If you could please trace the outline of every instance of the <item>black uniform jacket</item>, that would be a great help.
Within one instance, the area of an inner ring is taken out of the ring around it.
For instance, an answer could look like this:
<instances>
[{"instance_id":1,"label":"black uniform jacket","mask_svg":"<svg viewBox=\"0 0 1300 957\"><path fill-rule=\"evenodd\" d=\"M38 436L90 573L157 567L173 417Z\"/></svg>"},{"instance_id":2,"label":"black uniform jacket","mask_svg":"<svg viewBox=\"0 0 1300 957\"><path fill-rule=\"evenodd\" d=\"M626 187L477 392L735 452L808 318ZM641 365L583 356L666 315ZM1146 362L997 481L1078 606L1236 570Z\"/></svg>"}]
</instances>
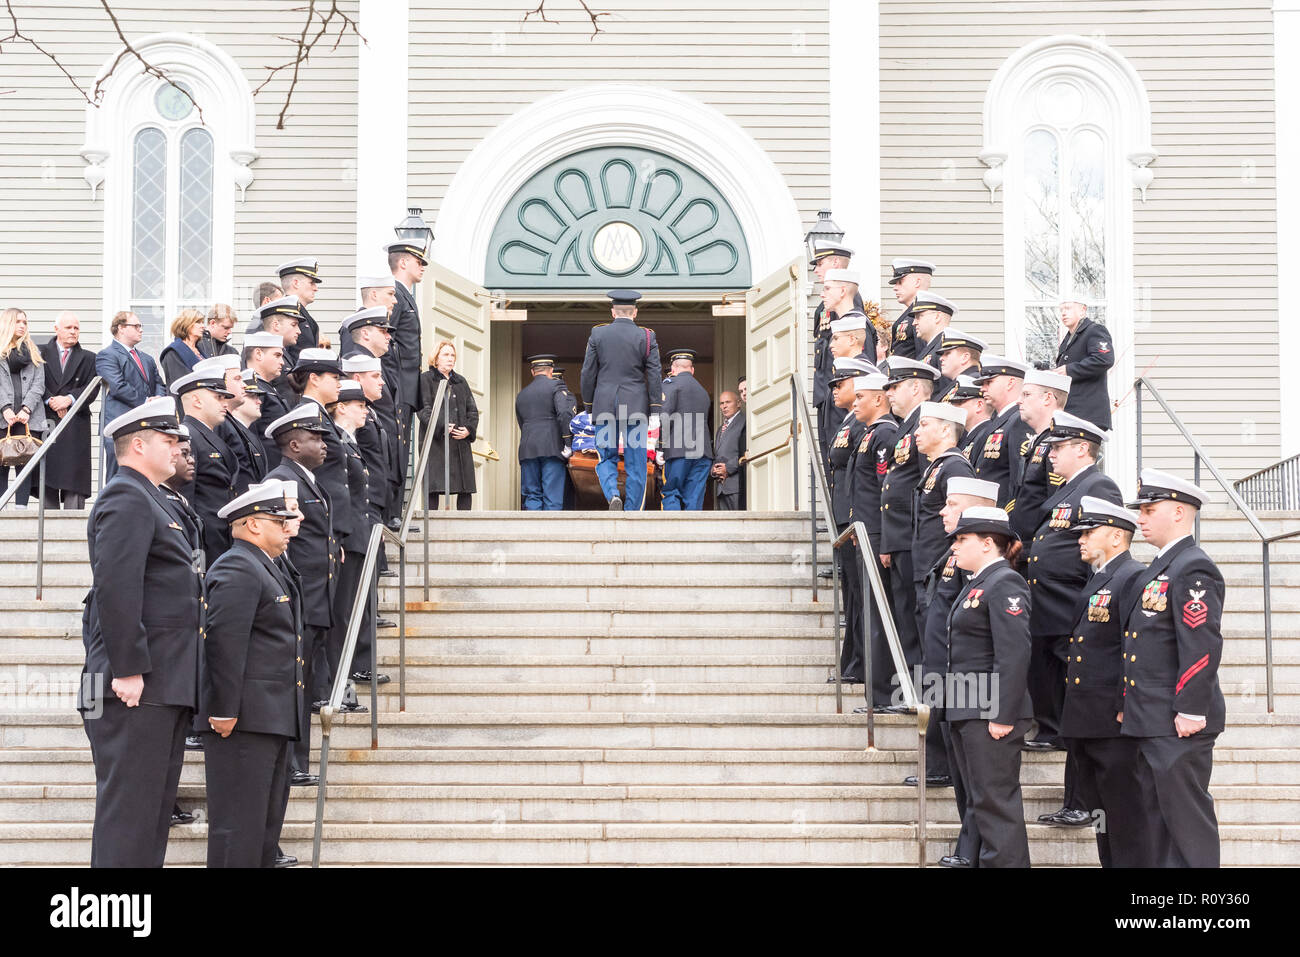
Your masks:
<instances>
[{"instance_id":1,"label":"black uniform jacket","mask_svg":"<svg viewBox=\"0 0 1300 957\"><path fill-rule=\"evenodd\" d=\"M814 331L814 371L813 404L819 408L829 399L829 389L828 380L833 370L833 358L830 352L830 322L838 318L836 313L826 311L824 303L819 302L814 313L812 325ZM872 363L875 364L876 346L877 338L874 325L868 321L867 326L866 350L870 354ZM854 295L854 310L860 312L864 311L864 302L859 292Z\"/></svg>"},{"instance_id":2,"label":"black uniform jacket","mask_svg":"<svg viewBox=\"0 0 1300 957\"><path fill-rule=\"evenodd\" d=\"M235 494L241 494L248 490L249 485L264 480L267 470L265 448L261 438L234 416L230 413L216 432L235 455L240 470L235 483Z\"/></svg>"},{"instance_id":3,"label":"black uniform jacket","mask_svg":"<svg viewBox=\"0 0 1300 957\"><path fill-rule=\"evenodd\" d=\"M346 469L349 500L350 530L346 536L338 536L340 545L347 551L363 555L367 547L372 524L370 506L370 479L364 456L357 442L340 429L340 443Z\"/></svg>"},{"instance_id":4,"label":"black uniform jacket","mask_svg":"<svg viewBox=\"0 0 1300 957\"><path fill-rule=\"evenodd\" d=\"M518 460L560 456L568 438L572 416L572 398L561 381L544 375L536 375L518 394L515 405L516 416L520 431Z\"/></svg>"},{"instance_id":5,"label":"black uniform jacket","mask_svg":"<svg viewBox=\"0 0 1300 957\"><path fill-rule=\"evenodd\" d=\"M389 350L380 360L385 369L385 381L389 379L388 368L396 368L401 390L395 397L401 404L414 408L418 400L419 381L422 365L421 323L417 305L412 292L408 291L401 281L395 280L396 301L391 312L392 343Z\"/></svg>"},{"instance_id":6,"label":"black uniform jacket","mask_svg":"<svg viewBox=\"0 0 1300 957\"><path fill-rule=\"evenodd\" d=\"M1106 376L1116 359L1110 334L1104 327L1085 317L1080 321L1074 333L1066 335L1059 347L1055 365L1065 368L1065 373L1071 380L1071 386L1065 410L1107 429L1111 428L1111 411Z\"/></svg>"},{"instance_id":7,"label":"black uniform jacket","mask_svg":"<svg viewBox=\"0 0 1300 957\"><path fill-rule=\"evenodd\" d=\"M828 479L830 485L832 512L837 525L842 526L850 522L851 504L850 478L852 461L866 427L851 415L847 415L833 436L827 454L829 466Z\"/></svg>"},{"instance_id":8,"label":"black uniform jacket","mask_svg":"<svg viewBox=\"0 0 1300 957\"><path fill-rule=\"evenodd\" d=\"M1072 480L1062 485L1045 504L1046 517L1035 534L1027 567L1027 576L1034 595L1032 627L1036 636L1062 636L1070 634L1077 616L1076 602L1092 571L1079 555L1078 532L1070 530L1084 496L1093 496L1115 504L1122 504L1122 497L1116 484L1094 465L1086 468Z\"/></svg>"},{"instance_id":9,"label":"black uniform jacket","mask_svg":"<svg viewBox=\"0 0 1300 957\"><path fill-rule=\"evenodd\" d=\"M291 539L287 553L292 564L300 574L304 624L314 627L329 627L332 623L331 611L336 581L335 572L340 550L333 531L331 498L298 464L286 459L268 474L268 478L297 482L299 510L305 515L297 535Z\"/></svg>"},{"instance_id":10,"label":"black uniform jacket","mask_svg":"<svg viewBox=\"0 0 1300 957\"><path fill-rule=\"evenodd\" d=\"M266 430L271 424L289 413L298 403L288 404L272 384L258 377L256 381L264 393L261 403L261 411L258 421L252 429L263 443L268 473L280 463L281 456L275 441L266 436Z\"/></svg>"},{"instance_id":11,"label":"black uniform jacket","mask_svg":"<svg viewBox=\"0 0 1300 957\"><path fill-rule=\"evenodd\" d=\"M631 318L623 317L593 329L589 338L582 368L580 388L585 401L590 405L594 426L599 430L602 417L616 416L625 419L632 414L648 415L659 412L663 397L660 370L659 347L653 330L638 326Z\"/></svg>"},{"instance_id":12,"label":"black uniform jacket","mask_svg":"<svg viewBox=\"0 0 1300 957\"><path fill-rule=\"evenodd\" d=\"M912 561L914 581L923 581L931 567L952 547L949 537L945 532L940 514L946 503L948 480L954 477L972 478L973 470L969 463L955 447L937 455L926 468L914 492Z\"/></svg>"},{"instance_id":13,"label":"black uniform jacket","mask_svg":"<svg viewBox=\"0 0 1300 957\"><path fill-rule=\"evenodd\" d=\"M240 474L238 460L233 450L216 432L192 417L187 416L184 420L190 434L191 446L195 461L195 479L181 490L203 522L205 543L209 561L213 561L230 546L229 523L218 516L218 511L235 497Z\"/></svg>"},{"instance_id":14,"label":"black uniform jacket","mask_svg":"<svg viewBox=\"0 0 1300 957\"><path fill-rule=\"evenodd\" d=\"M372 406L367 411L366 423L356 432L356 443L365 465L368 485L368 506L373 522L385 506L389 497L390 443L387 434L379 422L375 410Z\"/></svg>"},{"instance_id":15,"label":"black uniform jacket","mask_svg":"<svg viewBox=\"0 0 1300 957\"><path fill-rule=\"evenodd\" d=\"M1076 603L1076 622L1068 644L1066 692L1061 722L1061 733L1067 737L1115 737L1121 735L1121 726L1115 717L1123 708L1122 628L1125 615L1133 599L1133 588L1141 589L1146 568L1126 551L1111 560L1102 571L1094 573L1083 589L1081 597Z\"/></svg>"},{"instance_id":16,"label":"black uniform jacket","mask_svg":"<svg viewBox=\"0 0 1300 957\"><path fill-rule=\"evenodd\" d=\"M984 441L993 428L993 419L989 418L983 421L967 432L960 446L963 454L974 466L974 458L978 451L982 450Z\"/></svg>"},{"instance_id":17,"label":"black uniform jacket","mask_svg":"<svg viewBox=\"0 0 1300 957\"><path fill-rule=\"evenodd\" d=\"M1025 545L1021 560L1027 560L1031 549L1033 536L1046 517L1045 503L1061 488L1065 481L1063 476L1052 471L1049 456L1050 445L1045 440L1050 432L1050 428L1022 442L1019 453L1021 459L1020 480L1015 491L1013 507L1008 510L1012 528Z\"/></svg>"},{"instance_id":18,"label":"black uniform jacket","mask_svg":"<svg viewBox=\"0 0 1300 957\"><path fill-rule=\"evenodd\" d=\"M948 674L945 680L945 720L953 721L980 718L1007 725L1033 715L1027 684L1030 651L1030 594L1024 579L1003 559L975 574L953 603L948 619L949 639Z\"/></svg>"},{"instance_id":19,"label":"black uniform jacket","mask_svg":"<svg viewBox=\"0 0 1300 957\"><path fill-rule=\"evenodd\" d=\"M881 552L887 554L911 550L913 493L929 460L915 446L915 432L919 422L920 410L919 405L898 427L896 441L890 455L882 491L882 517Z\"/></svg>"},{"instance_id":20,"label":"black uniform jacket","mask_svg":"<svg viewBox=\"0 0 1300 957\"><path fill-rule=\"evenodd\" d=\"M889 355L907 358L915 358L918 346L915 330L912 305L908 305L891 326L891 339L889 349Z\"/></svg>"},{"instance_id":21,"label":"black uniform jacket","mask_svg":"<svg viewBox=\"0 0 1300 957\"><path fill-rule=\"evenodd\" d=\"M88 547L94 582L87 598L82 627L86 656L78 709L92 709L96 701L115 697L110 684L113 678L144 675L143 705L198 706L199 633L202 590L189 533L170 507L161 490L132 468L122 467L100 492L88 520Z\"/></svg>"},{"instance_id":22,"label":"black uniform jacket","mask_svg":"<svg viewBox=\"0 0 1300 957\"><path fill-rule=\"evenodd\" d=\"M1224 594L1224 579L1213 561L1189 536L1175 543L1164 555L1156 558L1138 580L1124 630L1124 711L1123 734L1144 737L1175 735L1174 718L1177 713L1205 716L1207 723L1201 734L1215 734L1224 729L1225 705L1217 674L1223 647L1221 624Z\"/></svg>"},{"instance_id":23,"label":"black uniform jacket","mask_svg":"<svg viewBox=\"0 0 1300 957\"><path fill-rule=\"evenodd\" d=\"M1018 405L1013 403L1006 411L993 417L991 426L982 445L974 450L971 462L977 478L997 483L999 487L998 506L1012 512L1020 478L1019 455L1021 444L1028 436L1029 429L1020 416Z\"/></svg>"},{"instance_id":24,"label":"black uniform jacket","mask_svg":"<svg viewBox=\"0 0 1300 957\"><path fill-rule=\"evenodd\" d=\"M850 469L850 521L863 521L874 546L879 548L882 520L881 498L883 482L897 437L897 431L900 421L888 412L866 427L861 435Z\"/></svg>"},{"instance_id":25,"label":"black uniform jacket","mask_svg":"<svg viewBox=\"0 0 1300 957\"><path fill-rule=\"evenodd\" d=\"M665 458L712 459L713 453L709 420L712 404L707 391L690 372L682 372L663 383L664 402L661 411L661 432L659 446Z\"/></svg>"},{"instance_id":26,"label":"black uniform jacket","mask_svg":"<svg viewBox=\"0 0 1300 957\"><path fill-rule=\"evenodd\" d=\"M326 462L314 471L316 483L328 496L330 502L332 530L337 543L346 550L363 552L369 531L369 515L363 506L359 511L355 504L357 492L353 489L353 478L349 473L349 451L344 447L345 437L341 429L333 425L331 417L317 401L322 417L331 424L331 430L323 435L326 447ZM364 501L364 478L359 493ZM305 398L303 402L316 402Z\"/></svg>"},{"instance_id":27,"label":"black uniform jacket","mask_svg":"<svg viewBox=\"0 0 1300 957\"><path fill-rule=\"evenodd\" d=\"M204 717L237 718L236 730L297 738L300 733L299 717L303 686L302 630L290 584L282 570L259 547L240 539L209 569L207 634L203 645L204 665L202 709Z\"/></svg>"}]
</instances>

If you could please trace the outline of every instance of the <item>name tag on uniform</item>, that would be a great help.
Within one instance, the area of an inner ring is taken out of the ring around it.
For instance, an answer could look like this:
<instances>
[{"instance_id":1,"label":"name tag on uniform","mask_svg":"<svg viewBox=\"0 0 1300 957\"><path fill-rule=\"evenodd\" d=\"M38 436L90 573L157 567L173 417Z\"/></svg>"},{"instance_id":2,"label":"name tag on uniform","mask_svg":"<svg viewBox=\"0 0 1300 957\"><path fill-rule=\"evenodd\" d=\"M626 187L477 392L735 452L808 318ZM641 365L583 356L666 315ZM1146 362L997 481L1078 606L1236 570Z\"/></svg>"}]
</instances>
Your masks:
<instances>
[{"instance_id":1,"label":"name tag on uniform","mask_svg":"<svg viewBox=\"0 0 1300 957\"><path fill-rule=\"evenodd\" d=\"M280 603L284 603L290 601L290 596L286 595L281 595L275 597L275 602Z\"/></svg>"}]
</instances>

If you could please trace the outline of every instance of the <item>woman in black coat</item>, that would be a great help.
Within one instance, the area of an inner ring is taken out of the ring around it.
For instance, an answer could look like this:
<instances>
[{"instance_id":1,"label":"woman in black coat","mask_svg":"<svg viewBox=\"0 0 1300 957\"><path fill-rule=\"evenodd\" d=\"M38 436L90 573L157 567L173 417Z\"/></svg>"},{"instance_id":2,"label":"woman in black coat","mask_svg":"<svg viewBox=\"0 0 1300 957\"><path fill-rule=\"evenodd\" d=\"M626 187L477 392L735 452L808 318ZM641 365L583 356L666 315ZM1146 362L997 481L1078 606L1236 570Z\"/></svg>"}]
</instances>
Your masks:
<instances>
[{"instance_id":1,"label":"woman in black coat","mask_svg":"<svg viewBox=\"0 0 1300 957\"><path fill-rule=\"evenodd\" d=\"M196 363L205 357L199 352L198 346L203 330L204 316L198 310L186 309L181 311L170 327L174 339L162 351L159 357L159 361L165 382L169 386L177 379L190 373Z\"/></svg>"},{"instance_id":2,"label":"woman in black coat","mask_svg":"<svg viewBox=\"0 0 1300 957\"><path fill-rule=\"evenodd\" d=\"M458 510L470 510L471 496L476 490L471 446L476 437L479 414L471 389L466 379L453 370L457 356L455 347L451 342L441 341L430 363L430 369L420 376L419 385L420 406L418 412L422 427L422 441L426 430L431 427L430 416L439 384L445 379L449 381L446 396L446 415L441 411L432 425L434 437L427 468L428 505L430 509L438 509L439 495L445 492L457 495L456 506ZM444 420L450 424L450 443L449 488L444 488Z\"/></svg>"}]
</instances>

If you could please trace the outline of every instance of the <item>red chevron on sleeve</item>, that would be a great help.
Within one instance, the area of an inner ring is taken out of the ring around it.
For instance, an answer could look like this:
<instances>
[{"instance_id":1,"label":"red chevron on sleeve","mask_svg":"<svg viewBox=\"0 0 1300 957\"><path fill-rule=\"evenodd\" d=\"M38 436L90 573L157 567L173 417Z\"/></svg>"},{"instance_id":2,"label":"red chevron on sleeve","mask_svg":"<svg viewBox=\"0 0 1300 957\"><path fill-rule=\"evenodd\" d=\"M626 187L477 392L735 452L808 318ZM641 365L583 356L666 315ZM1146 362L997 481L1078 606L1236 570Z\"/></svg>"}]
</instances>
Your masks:
<instances>
[{"instance_id":1,"label":"red chevron on sleeve","mask_svg":"<svg viewBox=\"0 0 1300 957\"><path fill-rule=\"evenodd\" d=\"M1188 681L1203 669L1208 666L1210 655L1206 654L1186 670L1180 678L1175 689L1175 694L1179 694Z\"/></svg>"}]
</instances>

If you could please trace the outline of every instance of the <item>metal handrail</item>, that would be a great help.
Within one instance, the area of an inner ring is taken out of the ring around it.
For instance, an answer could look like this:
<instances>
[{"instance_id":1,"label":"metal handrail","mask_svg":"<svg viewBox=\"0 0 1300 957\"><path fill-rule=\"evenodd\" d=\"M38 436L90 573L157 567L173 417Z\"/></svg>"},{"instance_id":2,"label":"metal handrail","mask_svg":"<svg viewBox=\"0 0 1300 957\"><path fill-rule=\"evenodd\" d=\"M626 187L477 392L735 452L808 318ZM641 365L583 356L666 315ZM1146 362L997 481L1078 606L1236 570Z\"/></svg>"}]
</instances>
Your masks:
<instances>
[{"instance_id":1,"label":"metal handrail","mask_svg":"<svg viewBox=\"0 0 1300 957\"><path fill-rule=\"evenodd\" d=\"M1300 529L1270 537L1255 513L1216 466L1151 381L1144 376L1140 376L1133 382L1136 397L1137 467L1140 475L1142 451L1142 391L1144 386L1165 412L1193 451L1193 481L1199 485L1200 468L1202 461L1225 492L1231 504L1241 512L1260 539L1263 559L1262 572L1267 712L1274 713L1274 674L1271 607L1270 547L1273 542L1300 535ZM1196 515L1195 540L1200 541L1200 510Z\"/></svg>"},{"instance_id":2,"label":"metal handrail","mask_svg":"<svg viewBox=\"0 0 1300 957\"><path fill-rule=\"evenodd\" d=\"M918 735L917 744L917 812L918 866L926 866L927 849L925 736L930 718L930 708L918 698L901 644L865 524L855 520L832 543L833 549L839 549L850 536L856 535L859 557L877 609L906 705L916 711ZM791 376L792 403L795 413L795 425L809 435L808 448L811 475L817 485L811 490L814 550L816 539L816 501L820 490L822 519L829 530L835 528L829 488L817 443L811 438L814 434L806 398L796 377ZM872 691L870 640L871 604L864 587L863 604L864 681L866 690L868 737L867 751L874 750L874 709ZM838 566L833 561L834 606L835 666L837 713L842 711L841 692ZM817 570L814 561L812 569L815 589Z\"/></svg>"},{"instance_id":3,"label":"metal handrail","mask_svg":"<svg viewBox=\"0 0 1300 957\"><path fill-rule=\"evenodd\" d=\"M78 412L96 397L103 380L101 376L95 376L65 413L54 430L44 439L30 461L24 466L8 489L0 497L0 511L7 505L28 480L33 470L39 469L38 492L36 579L36 600L41 600L43 592L43 561L45 506L45 457Z\"/></svg>"},{"instance_id":4,"label":"metal handrail","mask_svg":"<svg viewBox=\"0 0 1300 957\"><path fill-rule=\"evenodd\" d=\"M429 555L429 510L427 506L427 462L431 451L435 429L429 428L421 440L421 450L416 462L411 485L411 494L402 518L400 534L404 542L408 533L410 520L418 503L424 502L423 515L423 557L424 569L423 599L426 603L429 599L428 561ZM449 381L445 377L439 384L430 413L430 421L433 421L442 409ZM413 434L419 435L417 429L419 421L418 414L412 422Z\"/></svg>"},{"instance_id":5,"label":"metal handrail","mask_svg":"<svg viewBox=\"0 0 1300 957\"><path fill-rule=\"evenodd\" d=\"M1300 455L1292 455L1233 482L1234 487L1252 507L1284 509L1295 508L1300 500Z\"/></svg>"},{"instance_id":6,"label":"metal handrail","mask_svg":"<svg viewBox=\"0 0 1300 957\"><path fill-rule=\"evenodd\" d=\"M433 433L431 428L424 439L414 478L411 496L402 513L400 533L394 533L380 522L372 526L361 573L349 618L343 646L329 699L320 709L322 733L316 815L314 824L312 868L318 867L327 789L328 756L332 726L347 686L349 671L345 664L351 662L363 618L368 609L373 622L377 616L377 583L378 552L385 542L395 544L399 555L399 661L399 712L406 711L405 649L407 604L405 597L407 545L412 515L424 492L426 462L432 445ZM379 701L377 677L377 637L371 644L371 749L378 748L378 715ZM426 602L428 597L428 508L425 508L424 585ZM438 387L430 417L437 415L443 405L447 383L445 379Z\"/></svg>"}]
</instances>

